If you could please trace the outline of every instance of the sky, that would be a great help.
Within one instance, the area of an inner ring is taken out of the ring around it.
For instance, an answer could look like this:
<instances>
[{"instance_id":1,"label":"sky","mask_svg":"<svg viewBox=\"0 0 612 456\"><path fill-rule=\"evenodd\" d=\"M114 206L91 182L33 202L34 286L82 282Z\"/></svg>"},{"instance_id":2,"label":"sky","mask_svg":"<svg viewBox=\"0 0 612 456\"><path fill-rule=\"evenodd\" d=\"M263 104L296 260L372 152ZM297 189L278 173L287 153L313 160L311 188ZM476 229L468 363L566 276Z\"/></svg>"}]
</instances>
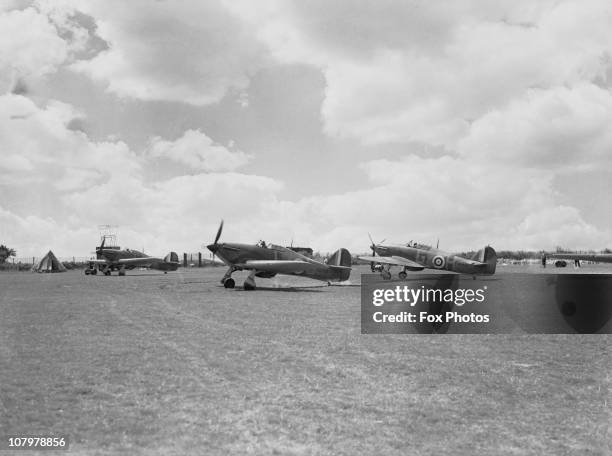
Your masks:
<instances>
[{"instance_id":1,"label":"sky","mask_svg":"<svg viewBox=\"0 0 612 456\"><path fill-rule=\"evenodd\" d=\"M60 257L89 256L99 241L101 225L113 225L120 245L160 255L168 251L196 252L212 241L222 218L226 224L220 241L291 243L327 253L344 246L354 253L368 252L369 232L375 241L438 243L447 251L468 251L491 245L498 250L587 249L612 248L612 4L606 0L474 1L300 0L133 0L1 0L0 5L0 243L16 249L18 257L39 256L50 248Z\"/></svg>"}]
</instances>

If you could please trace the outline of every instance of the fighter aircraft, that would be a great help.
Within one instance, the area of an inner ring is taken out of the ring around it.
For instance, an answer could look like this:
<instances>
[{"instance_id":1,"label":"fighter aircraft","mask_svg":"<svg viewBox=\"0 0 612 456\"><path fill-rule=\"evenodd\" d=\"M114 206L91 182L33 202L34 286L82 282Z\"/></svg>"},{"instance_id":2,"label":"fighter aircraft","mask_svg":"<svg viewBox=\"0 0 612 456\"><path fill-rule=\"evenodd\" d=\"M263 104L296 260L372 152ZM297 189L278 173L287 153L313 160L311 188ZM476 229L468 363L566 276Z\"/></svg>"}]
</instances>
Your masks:
<instances>
[{"instance_id":1,"label":"fighter aircraft","mask_svg":"<svg viewBox=\"0 0 612 456\"><path fill-rule=\"evenodd\" d=\"M388 281L391 277L390 266L399 266L403 269L398 273L398 277L403 280L407 277L407 271L418 271L426 268L443 270L472 275L491 275L495 273L497 260L496 252L492 247L488 246L480 250L470 259L444 252L426 245L411 242L405 245L391 245L375 244L370 236L372 256L362 256L358 258L371 262L372 271L380 270L382 278Z\"/></svg>"},{"instance_id":2,"label":"fighter aircraft","mask_svg":"<svg viewBox=\"0 0 612 456\"><path fill-rule=\"evenodd\" d=\"M559 261L555 262L555 267L564 267L568 264L564 260L574 261L575 266L580 267L580 261L588 261L606 263L612 263L612 254L608 253L544 253L542 259L542 263L545 267L548 258L556 259Z\"/></svg>"},{"instance_id":3,"label":"fighter aircraft","mask_svg":"<svg viewBox=\"0 0 612 456\"><path fill-rule=\"evenodd\" d=\"M213 243L206 247L230 267L221 280L225 288L235 288L235 281L231 276L233 272L241 270L249 270L250 273L243 285L245 290L254 290L256 286L254 277L271 278L278 274L302 276L327 282L348 280L351 270L351 256L348 250L342 248L338 250L323 264L288 248L271 244L267 245L263 240L256 244L218 243L223 227L222 220Z\"/></svg>"},{"instance_id":4,"label":"fighter aircraft","mask_svg":"<svg viewBox=\"0 0 612 456\"><path fill-rule=\"evenodd\" d=\"M124 276L126 270L138 267L144 267L164 271L165 274L169 271L176 271L179 265L178 255L174 252L171 252L163 258L149 256L139 251L127 249L122 250L117 246L105 246L106 237L103 235L100 247L96 247L96 260L89 260L89 268L85 270L85 275L97 275L98 269L105 275L111 275L112 270L117 270L119 276Z\"/></svg>"}]
</instances>

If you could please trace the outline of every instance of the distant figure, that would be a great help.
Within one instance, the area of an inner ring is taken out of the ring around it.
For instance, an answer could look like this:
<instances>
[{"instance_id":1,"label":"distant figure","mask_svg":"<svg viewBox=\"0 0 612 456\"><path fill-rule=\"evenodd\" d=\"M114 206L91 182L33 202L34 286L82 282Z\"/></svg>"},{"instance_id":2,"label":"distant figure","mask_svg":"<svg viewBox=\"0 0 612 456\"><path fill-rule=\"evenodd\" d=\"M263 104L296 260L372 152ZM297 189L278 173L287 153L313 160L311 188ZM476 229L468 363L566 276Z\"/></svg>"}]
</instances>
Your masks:
<instances>
[{"instance_id":1,"label":"distant figure","mask_svg":"<svg viewBox=\"0 0 612 456\"><path fill-rule=\"evenodd\" d=\"M546 268L546 257L547 256L543 255L541 261L543 269L544 268Z\"/></svg>"},{"instance_id":2,"label":"distant figure","mask_svg":"<svg viewBox=\"0 0 612 456\"><path fill-rule=\"evenodd\" d=\"M581 266L580 260L576 259L575 258L574 263L575 268L580 268Z\"/></svg>"}]
</instances>

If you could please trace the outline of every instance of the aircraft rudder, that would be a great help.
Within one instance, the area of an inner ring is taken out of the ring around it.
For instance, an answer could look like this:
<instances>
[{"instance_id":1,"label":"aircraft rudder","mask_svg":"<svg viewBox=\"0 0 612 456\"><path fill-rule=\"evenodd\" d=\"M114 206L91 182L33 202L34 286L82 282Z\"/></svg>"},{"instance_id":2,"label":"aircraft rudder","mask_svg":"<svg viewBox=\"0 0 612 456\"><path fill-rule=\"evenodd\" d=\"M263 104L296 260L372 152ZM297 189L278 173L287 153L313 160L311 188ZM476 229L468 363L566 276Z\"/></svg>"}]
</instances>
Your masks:
<instances>
[{"instance_id":1,"label":"aircraft rudder","mask_svg":"<svg viewBox=\"0 0 612 456\"><path fill-rule=\"evenodd\" d=\"M483 262L487 264L486 270L488 274L494 274L496 270L497 261L497 257L496 252L491 246L487 246L483 249L484 251L484 255Z\"/></svg>"},{"instance_id":2,"label":"aircraft rudder","mask_svg":"<svg viewBox=\"0 0 612 456\"><path fill-rule=\"evenodd\" d=\"M172 251L173 252L169 252L164 259L165 262L170 263L177 263L179 262L179 258L177 253Z\"/></svg>"},{"instance_id":3,"label":"aircraft rudder","mask_svg":"<svg viewBox=\"0 0 612 456\"><path fill-rule=\"evenodd\" d=\"M346 248L341 248L332 254L332 255L327 261L327 265L350 267L352 264L352 258L350 253Z\"/></svg>"},{"instance_id":4,"label":"aircraft rudder","mask_svg":"<svg viewBox=\"0 0 612 456\"><path fill-rule=\"evenodd\" d=\"M342 267L341 275L340 280L348 280L351 272L352 262L352 258L350 253L346 248L341 248L332 254L327 261L328 266L335 266Z\"/></svg>"}]
</instances>

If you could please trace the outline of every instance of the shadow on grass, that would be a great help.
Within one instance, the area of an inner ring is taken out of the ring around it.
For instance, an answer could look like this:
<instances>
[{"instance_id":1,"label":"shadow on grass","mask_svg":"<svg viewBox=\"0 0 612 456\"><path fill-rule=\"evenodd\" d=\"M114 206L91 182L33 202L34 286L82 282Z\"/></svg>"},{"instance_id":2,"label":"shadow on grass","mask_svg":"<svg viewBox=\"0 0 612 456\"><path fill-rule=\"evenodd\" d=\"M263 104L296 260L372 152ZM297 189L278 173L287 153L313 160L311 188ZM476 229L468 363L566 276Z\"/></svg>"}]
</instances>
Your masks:
<instances>
[{"instance_id":1,"label":"shadow on grass","mask_svg":"<svg viewBox=\"0 0 612 456\"><path fill-rule=\"evenodd\" d=\"M322 288L328 288L328 285L318 285L314 286L306 286L274 287L267 287L257 286L255 290L245 290L244 287L237 286L233 289L228 289L229 291L248 292L266 291L287 292L301 292L320 293Z\"/></svg>"}]
</instances>

